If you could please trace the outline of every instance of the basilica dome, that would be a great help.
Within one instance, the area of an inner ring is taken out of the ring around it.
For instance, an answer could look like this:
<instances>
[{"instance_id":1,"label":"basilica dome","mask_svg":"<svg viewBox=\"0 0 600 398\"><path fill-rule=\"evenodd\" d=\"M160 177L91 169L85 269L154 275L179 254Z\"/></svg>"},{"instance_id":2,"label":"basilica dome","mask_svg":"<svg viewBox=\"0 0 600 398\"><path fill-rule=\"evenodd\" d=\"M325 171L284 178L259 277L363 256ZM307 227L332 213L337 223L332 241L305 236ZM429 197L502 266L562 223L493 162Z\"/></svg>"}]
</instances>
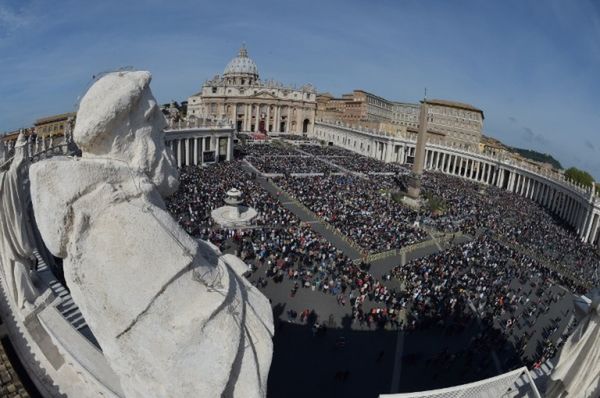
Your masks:
<instances>
[{"instance_id":1,"label":"basilica dome","mask_svg":"<svg viewBox=\"0 0 600 398\"><path fill-rule=\"evenodd\" d=\"M258 70L257 66L253 60L249 58L245 46L242 46L239 51L238 56L232 59L227 65L222 76L226 77L230 76L251 75L248 77L258 78Z\"/></svg>"}]
</instances>

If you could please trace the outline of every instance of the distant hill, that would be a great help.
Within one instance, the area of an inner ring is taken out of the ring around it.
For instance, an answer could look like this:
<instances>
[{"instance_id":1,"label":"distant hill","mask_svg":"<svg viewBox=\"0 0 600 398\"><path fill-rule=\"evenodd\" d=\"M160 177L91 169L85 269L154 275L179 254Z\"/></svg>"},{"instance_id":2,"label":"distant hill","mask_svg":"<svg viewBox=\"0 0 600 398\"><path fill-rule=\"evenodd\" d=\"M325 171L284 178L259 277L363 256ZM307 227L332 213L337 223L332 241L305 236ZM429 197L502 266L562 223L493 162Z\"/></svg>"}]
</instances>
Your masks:
<instances>
[{"instance_id":1,"label":"distant hill","mask_svg":"<svg viewBox=\"0 0 600 398\"><path fill-rule=\"evenodd\" d=\"M532 160L545 163L549 163L554 167L559 169L563 169L561 163L552 156L548 154L544 154L539 152L527 149L511 147L510 150L517 153L526 158Z\"/></svg>"}]
</instances>

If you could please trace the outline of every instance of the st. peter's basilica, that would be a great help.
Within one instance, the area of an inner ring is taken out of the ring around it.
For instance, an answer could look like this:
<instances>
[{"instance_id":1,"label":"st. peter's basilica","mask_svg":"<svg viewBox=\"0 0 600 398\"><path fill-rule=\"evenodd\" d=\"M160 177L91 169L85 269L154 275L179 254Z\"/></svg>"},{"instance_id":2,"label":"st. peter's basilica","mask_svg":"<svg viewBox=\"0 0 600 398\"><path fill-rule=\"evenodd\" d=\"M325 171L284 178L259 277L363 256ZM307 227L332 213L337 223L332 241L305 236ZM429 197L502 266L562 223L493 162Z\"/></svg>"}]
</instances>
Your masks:
<instances>
[{"instance_id":1,"label":"st. peter's basilica","mask_svg":"<svg viewBox=\"0 0 600 398\"><path fill-rule=\"evenodd\" d=\"M260 81L257 64L249 57L246 49L243 45L237 56L228 63L222 76L216 76L204 83L200 92L190 97L188 101L188 117L223 119L235 121L235 126L238 132L277 133L309 133L313 131L316 109L316 91L313 86L307 84L298 88L287 86L275 81Z\"/></svg>"}]
</instances>

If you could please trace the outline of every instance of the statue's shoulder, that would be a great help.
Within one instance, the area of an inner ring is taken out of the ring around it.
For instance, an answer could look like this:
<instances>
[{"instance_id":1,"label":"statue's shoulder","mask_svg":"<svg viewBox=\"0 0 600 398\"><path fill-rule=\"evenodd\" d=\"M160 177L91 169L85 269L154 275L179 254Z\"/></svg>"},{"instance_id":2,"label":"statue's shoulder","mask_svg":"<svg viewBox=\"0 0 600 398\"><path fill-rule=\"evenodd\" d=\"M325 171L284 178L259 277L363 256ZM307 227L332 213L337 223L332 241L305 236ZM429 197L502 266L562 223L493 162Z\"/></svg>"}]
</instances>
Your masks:
<instances>
[{"instance_id":1,"label":"statue's shoulder","mask_svg":"<svg viewBox=\"0 0 600 398\"><path fill-rule=\"evenodd\" d=\"M65 243L74 224L76 213L74 209L79 213L94 212L98 207L108 205L114 199L111 195L114 186L134 186L133 181L126 185L126 181L131 181L131 173L118 163L100 159L91 159L67 157L54 157L32 164L29 169L31 198L37 225L54 255L64 258ZM106 195L98 194L102 192L110 192Z\"/></svg>"}]
</instances>

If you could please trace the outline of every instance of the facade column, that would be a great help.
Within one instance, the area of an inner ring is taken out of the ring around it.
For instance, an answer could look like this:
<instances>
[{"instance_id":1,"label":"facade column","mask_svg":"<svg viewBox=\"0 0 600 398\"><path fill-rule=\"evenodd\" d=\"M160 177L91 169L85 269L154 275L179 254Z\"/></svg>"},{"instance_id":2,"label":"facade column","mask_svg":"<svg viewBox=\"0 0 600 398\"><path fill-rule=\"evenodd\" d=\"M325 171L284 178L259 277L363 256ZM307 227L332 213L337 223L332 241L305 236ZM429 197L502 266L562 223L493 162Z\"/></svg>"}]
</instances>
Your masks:
<instances>
[{"instance_id":1,"label":"facade column","mask_svg":"<svg viewBox=\"0 0 600 398\"><path fill-rule=\"evenodd\" d=\"M221 136L217 136L219 137L215 137L214 154L215 160L216 162L220 162L219 155L220 144Z\"/></svg>"},{"instance_id":2,"label":"facade column","mask_svg":"<svg viewBox=\"0 0 600 398\"><path fill-rule=\"evenodd\" d=\"M252 108L250 104L246 104L245 109L246 107L246 111L244 117L244 130L247 131L251 131L250 126L251 128L251 118Z\"/></svg>"},{"instance_id":3,"label":"facade column","mask_svg":"<svg viewBox=\"0 0 600 398\"><path fill-rule=\"evenodd\" d=\"M288 133L290 132L291 122L291 106L288 105L287 108L287 112L286 129L286 133Z\"/></svg>"},{"instance_id":4,"label":"facade column","mask_svg":"<svg viewBox=\"0 0 600 398\"><path fill-rule=\"evenodd\" d=\"M303 112L301 107L297 107L296 110L296 132L300 134L302 134L303 129L302 131L303 124L302 122Z\"/></svg>"},{"instance_id":5,"label":"facade column","mask_svg":"<svg viewBox=\"0 0 600 398\"><path fill-rule=\"evenodd\" d=\"M259 127L261 115L260 108L261 110L261 104L257 104L256 106L255 121L255 125L254 132L258 132L259 131Z\"/></svg>"},{"instance_id":6,"label":"facade column","mask_svg":"<svg viewBox=\"0 0 600 398\"><path fill-rule=\"evenodd\" d=\"M227 161L231 161L233 158L233 139L232 135L229 135L227 138L227 150L226 159Z\"/></svg>"},{"instance_id":7,"label":"facade column","mask_svg":"<svg viewBox=\"0 0 600 398\"><path fill-rule=\"evenodd\" d=\"M265 124L265 128L267 132L268 132L272 131L269 129L270 121L270 111L271 105L267 104L267 108Z\"/></svg>"},{"instance_id":8,"label":"facade column","mask_svg":"<svg viewBox=\"0 0 600 398\"><path fill-rule=\"evenodd\" d=\"M274 108L273 132L280 132L280 123L279 119L280 115L280 107L279 105L275 105Z\"/></svg>"}]
</instances>

